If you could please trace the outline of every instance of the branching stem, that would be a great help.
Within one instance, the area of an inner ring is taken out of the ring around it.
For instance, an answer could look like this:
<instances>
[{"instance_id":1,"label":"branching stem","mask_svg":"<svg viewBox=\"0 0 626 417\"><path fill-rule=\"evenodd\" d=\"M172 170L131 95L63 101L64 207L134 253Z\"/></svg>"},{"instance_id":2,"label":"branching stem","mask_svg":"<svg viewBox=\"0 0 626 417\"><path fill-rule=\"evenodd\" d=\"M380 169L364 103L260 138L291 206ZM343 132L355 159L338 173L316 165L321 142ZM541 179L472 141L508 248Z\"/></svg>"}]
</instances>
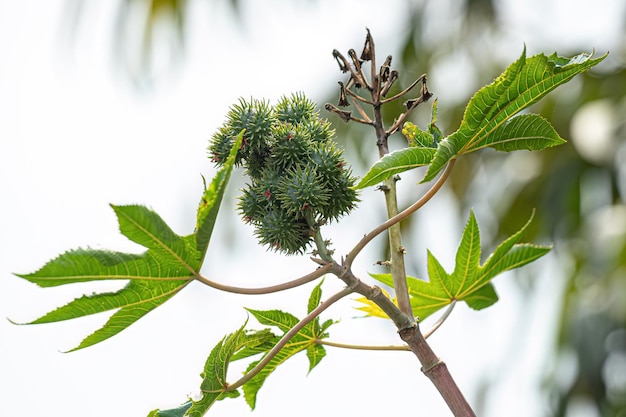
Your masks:
<instances>
[{"instance_id":1,"label":"branching stem","mask_svg":"<svg viewBox=\"0 0 626 417\"><path fill-rule=\"evenodd\" d=\"M404 210L378 226L362 238L347 255L344 264L344 268L350 268L355 258L366 245L375 237L386 230L391 226L403 220L425 205L441 188L447 179L455 163L455 159L452 159L448 164L440 177L426 193L416 202Z\"/></svg>"},{"instance_id":2,"label":"branching stem","mask_svg":"<svg viewBox=\"0 0 626 417\"><path fill-rule=\"evenodd\" d=\"M410 347L407 345L391 345L385 346L363 345L334 342L324 339L317 339L315 343L322 345L340 348L359 350L384 351L411 351ZM439 319L427 331L423 332L424 339L428 339L448 318L453 310L457 300L454 300Z\"/></svg>"},{"instance_id":3,"label":"branching stem","mask_svg":"<svg viewBox=\"0 0 626 417\"><path fill-rule=\"evenodd\" d=\"M392 97L382 100L381 103L384 104L398 99L405 95L409 92L420 82L425 82L426 80L426 74L423 74L410 85L402 91Z\"/></svg>"},{"instance_id":4,"label":"branching stem","mask_svg":"<svg viewBox=\"0 0 626 417\"><path fill-rule=\"evenodd\" d=\"M452 312L456 304L456 300L453 300L442 316L436 321L432 327L425 332L423 333L424 339L427 339L445 322Z\"/></svg>"},{"instance_id":5,"label":"branching stem","mask_svg":"<svg viewBox=\"0 0 626 417\"><path fill-rule=\"evenodd\" d=\"M387 346L378 346L364 345L348 344L333 342L323 339L317 339L315 343L322 345L340 348L358 350L381 351L410 351L409 345L395 346L391 345Z\"/></svg>"},{"instance_id":6,"label":"branching stem","mask_svg":"<svg viewBox=\"0 0 626 417\"><path fill-rule=\"evenodd\" d=\"M332 265L324 265L312 272L300 278L272 286L256 288L252 288L238 287L226 285L210 280L198 274L195 277L196 280L204 284L213 288L232 293L251 295L267 294L281 291L297 287L315 280L331 271Z\"/></svg>"}]
</instances>

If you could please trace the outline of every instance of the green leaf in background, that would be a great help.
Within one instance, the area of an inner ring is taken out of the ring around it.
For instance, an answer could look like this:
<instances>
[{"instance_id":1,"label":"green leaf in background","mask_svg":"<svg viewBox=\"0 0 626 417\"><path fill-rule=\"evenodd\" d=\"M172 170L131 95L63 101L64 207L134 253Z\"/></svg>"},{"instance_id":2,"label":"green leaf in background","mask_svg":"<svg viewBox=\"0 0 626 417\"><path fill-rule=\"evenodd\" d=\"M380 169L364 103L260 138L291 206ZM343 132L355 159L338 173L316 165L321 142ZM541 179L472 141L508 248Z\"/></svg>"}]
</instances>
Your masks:
<instances>
[{"instance_id":1,"label":"green leaf in background","mask_svg":"<svg viewBox=\"0 0 626 417\"><path fill-rule=\"evenodd\" d=\"M490 281L498 274L523 266L545 255L552 248L518 242L532 220L532 217L520 230L500 244L481 266L480 261L481 256L480 235L477 223L473 212L471 212L457 251L454 270L450 275L429 250L427 264L429 281L411 277L407 277L408 288L414 315L422 320L456 300L465 301L471 308L479 310L490 306L499 299ZM366 300L358 299L367 306L361 309L373 316L384 317L384 313L376 310L376 306ZM389 286L394 286L391 274L371 274L372 277Z\"/></svg>"},{"instance_id":2,"label":"green leaf in background","mask_svg":"<svg viewBox=\"0 0 626 417\"><path fill-rule=\"evenodd\" d=\"M518 143L512 144L511 135L506 146L498 144L498 139L494 134L506 121L525 108L536 102L558 86L571 80L575 75L588 70L603 60L607 55L594 59L588 54L581 54L571 58L560 57L555 54L548 56L541 54L526 58L525 48L519 59L508 67L495 81L479 90L472 98L466 107L463 119L458 130L440 142L435 156L423 181L424 182L432 180L450 160L458 156L490 145L486 142L494 142L494 147L501 150L538 149L556 145L551 134L546 141L536 138L529 140L538 132L534 131L536 119L525 118L517 121L520 125L515 126L518 134L524 132ZM499 133L514 134L514 130L506 128ZM545 127L542 123L539 129L545 133ZM530 148L522 146L531 144Z\"/></svg>"},{"instance_id":3,"label":"green leaf in background","mask_svg":"<svg viewBox=\"0 0 626 417\"><path fill-rule=\"evenodd\" d=\"M42 287L49 287L89 281L116 280L128 280L127 286L115 292L96 293L78 298L26 324L48 323L66 320L113 310L117 310L102 327L87 337L71 351L90 346L114 336L175 295L198 275L229 174L234 164L234 156L241 140L241 134L229 158L204 194L203 202L198 210L198 235L178 236L157 213L141 205L112 206L117 217L121 233L132 241L148 249L142 254L130 254L103 250L79 249L69 251L50 261L35 273L17 275Z\"/></svg>"},{"instance_id":4,"label":"green leaf in background","mask_svg":"<svg viewBox=\"0 0 626 417\"><path fill-rule=\"evenodd\" d=\"M408 147L393 152L384 156L374 164L366 174L354 188L361 189L378 184L396 174L422 166L428 165L431 161L436 151L434 148Z\"/></svg>"}]
</instances>

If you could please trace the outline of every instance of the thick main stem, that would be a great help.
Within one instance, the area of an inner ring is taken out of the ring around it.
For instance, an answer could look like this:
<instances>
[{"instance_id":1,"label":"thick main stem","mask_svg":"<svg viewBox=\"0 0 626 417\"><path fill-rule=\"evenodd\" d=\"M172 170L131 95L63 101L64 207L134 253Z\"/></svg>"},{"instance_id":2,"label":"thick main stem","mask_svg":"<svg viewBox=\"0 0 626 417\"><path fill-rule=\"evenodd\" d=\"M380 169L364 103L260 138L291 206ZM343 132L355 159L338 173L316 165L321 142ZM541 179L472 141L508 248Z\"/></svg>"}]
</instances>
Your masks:
<instances>
[{"instance_id":1,"label":"thick main stem","mask_svg":"<svg viewBox=\"0 0 626 417\"><path fill-rule=\"evenodd\" d=\"M437 357L428 344L422 335L417 326L413 328L404 329L399 332L402 339L407 343L422 365L422 371L431 381L443 398L455 417L475 417L475 414L454 380L448 370L446 364Z\"/></svg>"},{"instance_id":2,"label":"thick main stem","mask_svg":"<svg viewBox=\"0 0 626 417\"><path fill-rule=\"evenodd\" d=\"M455 417L475 417L475 414L449 372L445 363L438 358L428 344L420 331L418 323L411 317L400 311L384 294L378 287L370 287L359 280L350 270L346 270L338 264L333 264L333 273L343 280L350 288L377 304L392 320L398 329L399 335L408 345L411 351L416 355L422 366L422 371L433 383L452 412Z\"/></svg>"}]
</instances>

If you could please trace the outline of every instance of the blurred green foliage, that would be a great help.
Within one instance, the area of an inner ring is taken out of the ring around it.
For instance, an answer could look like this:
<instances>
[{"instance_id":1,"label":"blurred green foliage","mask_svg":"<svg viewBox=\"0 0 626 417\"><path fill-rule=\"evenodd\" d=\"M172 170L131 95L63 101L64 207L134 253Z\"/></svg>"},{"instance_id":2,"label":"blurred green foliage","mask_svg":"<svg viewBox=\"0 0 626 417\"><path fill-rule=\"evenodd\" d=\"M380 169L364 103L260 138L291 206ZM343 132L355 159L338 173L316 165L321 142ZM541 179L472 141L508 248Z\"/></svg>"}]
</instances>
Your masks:
<instances>
[{"instance_id":1,"label":"blurred green foliage","mask_svg":"<svg viewBox=\"0 0 626 417\"><path fill-rule=\"evenodd\" d=\"M625 416L626 411L626 207L624 203L626 188L626 56L612 52L613 66L605 65L582 75L570 85L552 93L533 107L532 112L544 115L569 142L558 148L520 156L488 151L460 158L449 181L459 204L458 214L461 219L470 207L487 207L493 214L496 227L485 233L487 241L497 241L513 233L534 208L537 214L536 226L526 237L532 241L554 242L564 283L563 299L554 301L562 306L554 341L554 367L546 371L544 392L550 397L551 416L566 416L569 405L581 400L590 403L601 416ZM453 0L459 21L442 30L434 42L427 31L432 24L427 1L411 6L404 38L399 45L393 67L400 71L399 88L408 85L418 74L427 73L432 78L440 68L441 57L463 55L474 91L492 80L502 68L502 57L484 51L497 50L495 38L504 32L495 0ZM444 134L452 132L459 126L467 96L455 102L439 100L440 118L439 126ZM592 144L593 152L578 145L588 130L579 124L605 123L606 143ZM354 149L363 131L358 126L344 125L337 135L349 137L348 149ZM526 275L537 271L523 270L518 272L519 289L532 296L534 278ZM566 56L580 52L577 48L598 48L602 45L571 45L571 50L558 50L559 55ZM584 118L587 111L598 107L605 113L600 119ZM501 169L506 175L478 175L485 165L490 172ZM574 367L573 378L565 383L556 383ZM391 114L404 109L393 109L386 123L393 122ZM626 25L621 31L626 37Z\"/></svg>"},{"instance_id":2,"label":"blurred green foliage","mask_svg":"<svg viewBox=\"0 0 626 417\"><path fill-rule=\"evenodd\" d=\"M531 110L548 118L568 143L555 149L520 156L488 151L464 156L457 163L449 183L458 201L458 216L463 219L470 207L486 207L493 213L495 226L483 232L485 242L495 242L514 232L535 208L537 219L526 237L532 241L554 242L562 277L549 277L564 280L562 298L554 301L562 306L554 341L554 366L546 371L544 392L548 394L552 416L566 416L569 405L581 400L591 404L601 416L626 416L626 206L624 202L626 191L626 55L623 49L615 51L598 68L579 76L567 86L550 94ZM501 2L494 0L449 0L446 21L434 11L436 2L406 1L406 16L391 66L401 73L396 89L406 86L422 73L427 73L431 79L449 65L462 66L464 87L455 78L448 81L447 88L470 94L491 81L521 51L522 45L509 45L512 55L504 57L497 41L507 30ZM149 69L150 55L154 47L154 30L159 21L169 22L171 39L183 49L188 0L120 0L115 35L121 58L137 55L138 66L126 65L132 78ZM370 156L360 155L362 135L372 135L364 127L337 121L337 136L345 138L356 172L360 159L363 173L372 160ZM457 130L468 97L459 93L439 102L440 114L439 126L444 134ZM139 3L148 12L144 17L139 50L129 51L125 43L133 8ZM566 44L568 33L559 42L559 56L570 56L594 47L604 54L603 45ZM532 278L518 274L519 289L529 298L533 292ZM388 125L403 108L397 102L397 108L388 107L385 113ZM76 18L80 16L84 1L72 0L70 9ZM490 176L478 175L484 166L502 171L503 175ZM232 5L235 12L245 6L239 0L221 0ZM626 35L626 16L619 16L622 40ZM542 45L532 45L533 49L550 48L551 40ZM576 370L564 383L561 374L570 372ZM494 189L487 195L474 190ZM337 102L338 91L327 100ZM326 85L334 85L335 80L327 80ZM436 96L444 93L431 89ZM389 51L379 51L380 58ZM589 144L585 139L599 140Z\"/></svg>"}]
</instances>

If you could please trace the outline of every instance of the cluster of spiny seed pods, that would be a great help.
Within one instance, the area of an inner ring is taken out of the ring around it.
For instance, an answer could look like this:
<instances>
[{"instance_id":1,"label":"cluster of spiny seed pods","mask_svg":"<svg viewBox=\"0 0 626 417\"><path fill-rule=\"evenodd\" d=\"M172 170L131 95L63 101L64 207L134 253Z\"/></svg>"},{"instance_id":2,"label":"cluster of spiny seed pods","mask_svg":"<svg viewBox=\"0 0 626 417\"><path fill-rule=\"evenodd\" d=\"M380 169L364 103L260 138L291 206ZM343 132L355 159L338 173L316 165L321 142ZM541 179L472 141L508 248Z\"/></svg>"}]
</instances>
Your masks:
<instances>
[{"instance_id":1,"label":"cluster of spiny seed pods","mask_svg":"<svg viewBox=\"0 0 626 417\"><path fill-rule=\"evenodd\" d=\"M209 147L210 158L218 165L226 159L237 135L245 129L243 142L237 154L236 165L244 167L250 180L246 185L240 198L238 208L245 221L254 225L256 235L260 243L287 254L303 253L311 242L320 225L339 218L352 210L358 200L356 192L353 188L355 181L343 158L343 151L337 147L333 139L334 133L329 122L319 117L316 105L302 94L295 94L289 97L284 97L274 106L270 106L267 102L253 99L247 101L242 99L230 109L225 124L213 135Z\"/></svg>"}]
</instances>

